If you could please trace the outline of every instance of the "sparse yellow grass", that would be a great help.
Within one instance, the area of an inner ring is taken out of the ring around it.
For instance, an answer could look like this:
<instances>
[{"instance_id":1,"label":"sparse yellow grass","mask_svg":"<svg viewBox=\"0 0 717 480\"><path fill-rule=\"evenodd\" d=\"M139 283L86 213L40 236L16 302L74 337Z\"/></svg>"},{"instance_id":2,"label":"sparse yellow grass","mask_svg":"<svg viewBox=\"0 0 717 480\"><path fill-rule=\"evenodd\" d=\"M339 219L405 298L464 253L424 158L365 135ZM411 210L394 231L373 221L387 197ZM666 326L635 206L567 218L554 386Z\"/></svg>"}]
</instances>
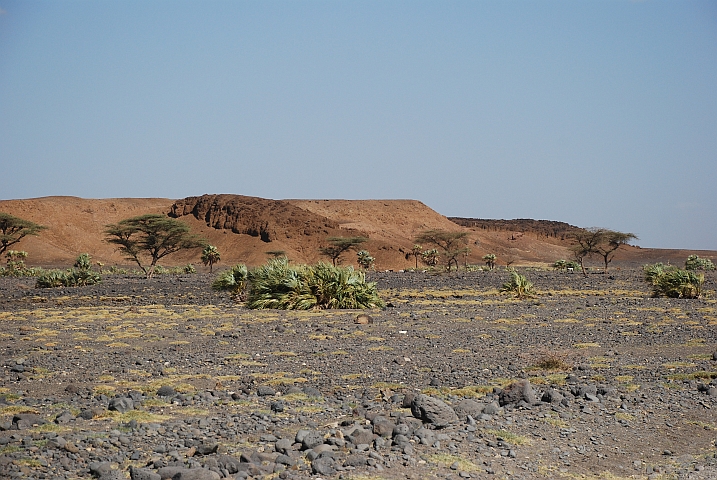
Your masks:
<instances>
[{"instance_id":1,"label":"sparse yellow grass","mask_svg":"<svg viewBox=\"0 0 717 480\"><path fill-rule=\"evenodd\" d=\"M520 325L528 323L526 321L521 319L517 319L499 318L492 323L496 324L515 325Z\"/></svg>"},{"instance_id":2,"label":"sparse yellow grass","mask_svg":"<svg viewBox=\"0 0 717 480\"><path fill-rule=\"evenodd\" d=\"M323 334L311 334L313 335L309 335L309 339L314 340L325 340L332 339L333 337L329 335Z\"/></svg>"},{"instance_id":3,"label":"sparse yellow grass","mask_svg":"<svg viewBox=\"0 0 717 480\"><path fill-rule=\"evenodd\" d=\"M556 427L561 428L565 428L569 426L568 422L554 415L549 415L543 418L544 422Z\"/></svg>"},{"instance_id":4,"label":"sparse yellow grass","mask_svg":"<svg viewBox=\"0 0 717 480\"><path fill-rule=\"evenodd\" d=\"M263 367L268 365L266 364L258 361L252 360L242 360L237 363L242 366L252 366Z\"/></svg>"},{"instance_id":5,"label":"sparse yellow grass","mask_svg":"<svg viewBox=\"0 0 717 480\"><path fill-rule=\"evenodd\" d=\"M618 412L614 414L615 419L617 420L634 421L634 416L626 413L625 413Z\"/></svg>"},{"instance_id":6,"label":"sparse yellow grass","mask_svg":"<svg viewBox=\"0 0 717 480\"><path fill-rule=\"evenodd\" d=\"M667 378L670 380L682 381L686 380L709 379L717 378L717 371L698 371L690 373L681 373L668 375Z\"/></svg>"},{"instance_id":7,"label":"sparse yellow grass","mask_svg":"<svg viewBox=\"0 0 717 480\"><path fill-rule=\"evenodd\" d=\"M677 362L673 362L662 364L662 366L668 369L684 368L688 368L696 366L696 364L689 362L679 361L675 361Z\"/></svg>"},{"instance_id":8,"label":"sparse yellow grass","mask_svg":"<svg viewBox=\"0 0 717 480\"><path fill-rule=\"evenodd\" d=\"M581 349L590 348L600 348L600 344L593 342L584 342L582 343L577 343L572 346L575 348Z\"/></svg>"},{"instance_id":9,"label":"sparse yellow grass","mask_svg":"<svg viewBox=\"0 0 717 480\"><path fill-rule=\"evenodd\" d=\"M297 356L297 354L295 352L291 351L274 351L276 352L271 352L272 355L277 356L281 356L290 357Z\"/></svg>"},{"instance_id":10,"label":"sparse yellow grass","mask_svg":"<svg viewBox=\"0 0 717 480\"><path fill-rule=\"evenodd\" d=\"M694 355L690 355L688 358L695 360L711 360L712 358L712 354L696 354Z\"/></svg>"},{"instance_id":11,"label":"sparse yellow grass","mask_svg":"<svg viewBox=\"0 0 717 480\"><path fill-rule=\"evenodd\" d=\"M282 385L299 383L303 383L309 381L303 377L291 377L289 372L276 372L274 373L254 373L249 375L253 377L258 381L260 381L267 385Z\"/></svg>"},{"instance_id":12,"label":"sparse yellow grass","mask_svg":"<svg viewBox=\"0 0 717 480\"><path fill-rule=\"evenodd\" d=\"M537 376L529 378L530 382L535 384L542 385L557 385L562 386L566 384L566 375L563 373L557 373L544 376Z\"/></svg>"},{"instance_id":13,"label":"sparse yellow grass","mask_svg":"<svg viewBox=\"0 0 717 480\"><path fill-rule=\"evenodd\" d=\"M699 426L701 428L708 430L713 430L717 429L717 426L714 424L701 421L689 420L684 420L685 425L686 424Z\"/></svg>"},{"instance_id":14,"label":"sparse yellow grass","mask_svg":"<svg viewBox=\"0 0 717 480\"><path fill-rule=\"evenodd\" d=\"M384 345L380 345L382 346L378 346L370 347L366 350L371 351L388 351L393 350L393 347L391 347Z\"/></svg>"},{"instance_id":15,"label":"sparse yellow grass","mask_svg":"<svg viewBox=\"0 0 717 480\"><path fill-rule=\"evenodd\" d=\"M0 415L12 415L26 413L39 414L39 411L31 407L10 405L5 407L0 408Z\"/></svg>"},{"instance_id":16,"label":"sparse yellow grass","mask_svg":"<svg viewBox=\"0 0 717 480\"><path fill-rule=\"evenodd\" d=\"M633 376L627 375L622 375L614 377L615 381L619 382L620 383L631 383L634 378Z\"/></svg>"},{"instance_id":17,"label":"sparse yellow grass","mask_svg":"<svg viewBox=\"0 0 717 480\"><path fill-rule=\"evenodd\" d=\"M116 389L113 386L105 385L94 386L93 391L95 395L113 395Z\"/></svg>"},{"instance_id":18,"label":"sparse yellow grass","mask_svg":"<svg viewBox=\"0 0 717 480\"><path fill-rule=\"evenodd\" d=\"M514 434L505 430L491 429L484 429L483 432L487 434L502 438L506 442L515 445L530 445L530 440L526 437L520 435Z\"/></svg>"},{"instance_id":19,"label":"sparse yellow grass","mask_svg":"<svg viewBox=\"0 0 717 480\"><path fill-rule=\"evenodd\" d=\"M371 387L377 389L383 390L387 389L394 390L400 390L406 388L404 384L388 382L377 382L373 384L372 383Z\"/></svg>"},{"instance_id":20,"label":"sparse yellow grass","mask_svg":"<svg viewBox=\"0 0 717 480\"><path fill-rule=\"evenodd\" d=\"M483 469L469 460L457 455L443 454L434 454L427 457L428 462L440 465L444 467L449 467L457 462L458 465L458 470L468 472L481 472Z\"/></svg>"},{"instance_id":21,"label":"sparse yellow grass","mask_svg":"<svg viewBox=\"0 0 717 480\"><path fill-rule=\"evenodd\" d=\"M348 352L344 350L337 350L330 353L333 355L349 355L349 352Z\"/></svg>"}]
</instances>

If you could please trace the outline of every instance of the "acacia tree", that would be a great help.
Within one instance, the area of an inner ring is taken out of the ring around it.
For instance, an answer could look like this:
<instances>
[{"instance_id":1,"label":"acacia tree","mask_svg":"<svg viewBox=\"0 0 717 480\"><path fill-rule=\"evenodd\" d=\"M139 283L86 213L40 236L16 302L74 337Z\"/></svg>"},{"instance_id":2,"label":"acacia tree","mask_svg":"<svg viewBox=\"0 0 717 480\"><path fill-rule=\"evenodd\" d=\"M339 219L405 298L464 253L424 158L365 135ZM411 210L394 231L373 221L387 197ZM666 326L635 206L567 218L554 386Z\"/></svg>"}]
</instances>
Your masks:
<instances>
[{"instance_id":1,"label":"acacia tree","mask_svg":"<svg viewBox=\"0 0 717 480\"><path fill-rule=\"evenodd\" d=\"M604 261L605 272L607 272L609 263L613 260L615 252L623 245L629 244L629 242L638 238L634 233L626 233L604 229L597 229L600 235L601 240L596 247L596 253L602 257Z\"/></svg>"},{"instance_id":2,"label":"acacia tree","mask_svg":"<svg viewBox=\"0 0 717 480\"><path fill-rule=\"evenodd\" d=\"M126 259L134 261L146 275L147 278L151 278L158 260L168 255L184 249L191 249L199 247L205 244L204 239L190 232L189 226L184 223L160 214L147 214L122 220L116 224L107 225L105 232L107 242L118 246L118 250L124 254ZM149 257L149 264L143 261L144 257Z\"/></svg>"},{"instance_id":3,"label":"acacia tree","mask_svg":"<svg viewBox=\"0 0 717 480\"><path fill-rule=\"evenodd\" d=\"M330 244L325 247L321 247L319 250L321 254L331 258L333 266L336 266L339 259L343 253L364 243L369 239L365 237L329 237L326 241Z\"/></svg>"},{"instance_id":4,"label":"acacia tree","mask_svg":"<svg viewBox=\"0 0 717 480\"><path fill-rule=\"evenodd\" d=\"M414 239L418 243L425 243L437 246L443 250L443 254L446 259L447 268L449 272L453 263L458 270L458 257L467 252L467 247L465 247L467 232L453 232L437 229L431 229L421 233Z\"/></svg>"},{"instance_id":5,"label":"acacia tree","mask_svg":"<svg viewBox=\"0 0 717 480\"><path fill-rule=\"evenodd\" d=\"M206 245L203 250L201 256L201 260L205 266L209 265L210 269L211 274L213 270L213 264L219 262L221 258L220 253L216 247L211 245Z\"/></svg>"},{"instance_id":6,"label":"acacia tree","mask_svg":"<svg viewBox=\"0 0 717 480\"><path fill-rule=\"evenodd\" d=\"M580 265L584 275L587 275L584 263L584 259L594 254L601 256L604 262L605 272L607 272L609 263L614 259L614 254L619 247L628 243L632 240L637 239L637 236L631 233L626 233L600 228L591 228L574 232L571 236L575 243L572 247L573 254Z\"/></svg>"},{"instance_id":7,"label":"acacia tree","mask_svg":"<svg viewBox=\"0 0 717 480\"><path fill-rule=\"evenodd\" d=\"M584 264L584 259L597 252L597 247L601 240L600 235L597 235L594 229L587 229L578 231L571 234L571 237L575 243L572 245L571 249L576 260L580 265L583 275L587 275L587 274Z\"/></svg>"},{"instance_id":8,"label":"acacia tree","mask_svg":"<svg viewBox=\"0 0 717 480\"><path fill-rule=\"evenodd\" d=\"M38 235L40 231L45 230L47 227L37 224L33 222L16 217L6 213L0 212L0 256L11 246L19 242L25 237L29 235Z\"/></svg>"}]
</instances>

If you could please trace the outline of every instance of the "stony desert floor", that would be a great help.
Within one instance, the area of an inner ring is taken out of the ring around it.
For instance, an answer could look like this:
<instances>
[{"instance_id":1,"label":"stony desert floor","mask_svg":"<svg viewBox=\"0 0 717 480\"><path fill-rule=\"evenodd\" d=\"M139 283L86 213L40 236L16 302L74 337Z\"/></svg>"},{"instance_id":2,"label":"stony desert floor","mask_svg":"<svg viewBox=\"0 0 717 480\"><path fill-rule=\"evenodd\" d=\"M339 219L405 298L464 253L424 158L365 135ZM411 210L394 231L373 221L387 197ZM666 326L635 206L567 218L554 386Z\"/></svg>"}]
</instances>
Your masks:
<instances>
[{"instance_id":1,"label":"stony desert floor","mask_svg":"<svg viewBox=\"0 0 717 480\"><path fill-rule=\"evenodd\" d=\"M717 310L715 273L709 273L705 287L713 298L692 300L652 299L638 269L613 270L609 275L526 271L540 295L520 301L497 292L509 275L504 271L442 274L412 273L371 273L389 307L369 313L374 323L355 324L358 311L252 311L209 289L212 275L163 276L150 280L126 276L105 276L102 285L71 289L38 290L33 279L0 279L0 478L204 479L233 478L523 478L717 478Z\"/></svg>"}]
</instances>

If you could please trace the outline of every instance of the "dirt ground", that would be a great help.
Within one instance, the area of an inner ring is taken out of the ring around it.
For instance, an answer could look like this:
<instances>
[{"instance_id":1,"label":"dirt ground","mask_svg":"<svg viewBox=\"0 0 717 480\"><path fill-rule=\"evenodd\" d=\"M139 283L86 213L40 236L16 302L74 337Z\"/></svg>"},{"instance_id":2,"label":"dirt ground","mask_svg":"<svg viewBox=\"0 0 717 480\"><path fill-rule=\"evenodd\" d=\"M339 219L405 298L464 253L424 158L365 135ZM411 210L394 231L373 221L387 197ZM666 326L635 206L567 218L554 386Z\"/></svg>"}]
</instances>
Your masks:
<instances>
[{"instance_id":1,"label":"dirt ground","mask_svg":"<svg viewBox=\"0 0 717 480\"><path fill-rule=\"evenodd\" d=\"M523 270L539 291L535 298L519 300L497 292L509 275L504 271L439 274L416 272L371 274L388 306L369 313L374 323L356 325L357 311L251 311L210 289L210 275L164 275L151 279L107 274L100 286L36 290L33 279L0 279L0 478L130 478L168 478L168 468L192 468L231 478L696 478L717 478L717 310L715 273L707 273L706 300L652 299L638 269L620 269L605 275ZM411 410L411 396L421 394L439 401L457 415L443 426ZM528 379L532 394L510 401L507 386ZM318 435L319 444L307 449L306 431ZM131 408L119 408L118 399L131 400Z\"/></svg>"}]
</instances>

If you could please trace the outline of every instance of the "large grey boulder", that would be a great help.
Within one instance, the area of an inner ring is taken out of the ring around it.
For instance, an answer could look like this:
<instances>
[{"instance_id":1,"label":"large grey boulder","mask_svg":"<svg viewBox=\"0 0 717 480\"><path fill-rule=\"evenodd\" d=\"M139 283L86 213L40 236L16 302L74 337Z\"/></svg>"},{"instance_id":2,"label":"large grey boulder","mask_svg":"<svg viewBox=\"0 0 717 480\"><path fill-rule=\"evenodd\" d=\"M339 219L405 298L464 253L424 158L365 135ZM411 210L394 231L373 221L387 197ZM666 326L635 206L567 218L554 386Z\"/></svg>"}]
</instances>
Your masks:
<instances>
[{"instance_id":1,"label":"large grey boulder","mask_svg":"<svg viewBox=\"0 0 717 480\"><path fill-rule=\"evenodd\" d=\"M411 409L413 416L420 419L425 423L430 423L440 428L448 426L450 424L458 421L458 417L453 409L444 402L436 398L423 394L416 396L411 404Z\"/></svg>"},{"instance_id":2,"label":"large grey boulder","mask_svg":"<svg viewBox=\"0 0 717 480\"><path fill-rule=\"evenodd\" d=\"M476 418L481 414L485 405L474 400L470 399L465 399L460 402L454 407L453 406L455 412L461 419L465 419L469 416Z\"/></svg>"},{"instance_id":3,"label":"large grey boulder","mask_svg":"<svg viewBox=\"0 0 717 480\"><path fill-rule=\"evenodd\" d=\"M531 405L537 403L537 399L531 384L527 379L523 379L509 385L499 394L499 402L501 406L517 404L522 401Z\"/></svg>"},{"instance_id":4,"label":"large grey boulder","mask_svg":"<svg viewBox=\"0 0 717 480\"><path fill-rule=\"evenodd\" d=\"M134 402L131 398L125 397L118 397L112 399L109 403L108 409L116 411L120 413L124 413L134 409Z\"/></svg>"}]
</instances>

